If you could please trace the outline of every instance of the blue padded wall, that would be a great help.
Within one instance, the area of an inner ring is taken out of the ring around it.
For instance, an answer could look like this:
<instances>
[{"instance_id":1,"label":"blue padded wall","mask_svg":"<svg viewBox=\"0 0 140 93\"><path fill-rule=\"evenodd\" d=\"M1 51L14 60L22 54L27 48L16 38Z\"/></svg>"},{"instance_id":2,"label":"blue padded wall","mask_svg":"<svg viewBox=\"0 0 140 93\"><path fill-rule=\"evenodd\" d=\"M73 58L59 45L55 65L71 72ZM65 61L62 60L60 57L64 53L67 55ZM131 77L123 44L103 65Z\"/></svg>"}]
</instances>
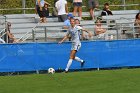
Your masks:
<instances>
[{"instance_id":1,"label":"blue padded wall","mask_svg":"<svg viewBox=\"0 0 140 93\"><path fill-rule=\"evenodd\" d=\"M71 47L71 43L70 42L66 42L61 44L55 43L32 43L12 44L0 44L0 51L1 49L0 56L0 72L4 72L23 71L29 71L42 70L46 70L50 67L52 67L56 69L60 68L65 69L67 62L68 61ZM82 42L82 46L78 53L77 52L77 56L86 61L84 68L100 68L115 67L134 66L140 66L139 58L140 48L140 40L115 40L111 41L92 41ZM80 63L75 61L74 60L70 69L80 69Z\"/></svg>"}]
</instances>

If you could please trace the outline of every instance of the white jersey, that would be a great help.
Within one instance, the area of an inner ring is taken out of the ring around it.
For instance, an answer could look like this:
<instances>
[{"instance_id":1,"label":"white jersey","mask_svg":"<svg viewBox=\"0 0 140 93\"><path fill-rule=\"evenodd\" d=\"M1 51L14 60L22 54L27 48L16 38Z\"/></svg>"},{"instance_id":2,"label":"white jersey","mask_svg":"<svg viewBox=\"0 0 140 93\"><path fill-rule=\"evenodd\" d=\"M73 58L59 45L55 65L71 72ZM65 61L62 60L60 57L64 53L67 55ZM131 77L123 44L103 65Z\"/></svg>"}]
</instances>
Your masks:
<instances>
[{"instance_id":1,"label":"white jersey","mask_svg":"<svg viewBox=\"0 0 140 93\"><path fill-rule=\"evenodd\" d=\"M80 40L80 36L82 28L82 27L76 25L73 29L71 26L68 30L67 35L71 35L71 39L72 43L81 43Z\"/></svg>"}]
</instances>

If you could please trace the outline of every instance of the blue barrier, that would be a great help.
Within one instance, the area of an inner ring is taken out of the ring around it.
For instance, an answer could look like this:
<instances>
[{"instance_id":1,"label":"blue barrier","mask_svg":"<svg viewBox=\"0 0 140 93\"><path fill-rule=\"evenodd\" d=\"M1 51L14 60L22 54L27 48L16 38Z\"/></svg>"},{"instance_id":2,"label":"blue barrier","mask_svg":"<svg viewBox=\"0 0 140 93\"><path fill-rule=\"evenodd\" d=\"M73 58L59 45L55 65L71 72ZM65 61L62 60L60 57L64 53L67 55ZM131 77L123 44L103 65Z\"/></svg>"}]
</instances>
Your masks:
<instances>
[{"instance_id":1,"label":"blue barrier","mask_svg":"<svg viewBox=\"0 0 140 93\"><path fill-rule=\"evenodd\" d=\"M4 72L23 71L31 71L42 70L46 70L50 67L52 67L56 69L60 68L65 69L68 60L71 47L71 43L70 42L66 42L62 44L52 43L31 43L11 44L0 44L0 51L1 49L0 56L0 72ZM77 54L77 56L78 56L86 61L84 68L100 68L115 67L134 66L140 66L139 58L140 48L140 40L115 40L113 41L92 41L82 42L82 46L80 50ZM73 63L70 69L80 69L80 64L77 62L73 61Z\"/></svg>"}]
</instances>

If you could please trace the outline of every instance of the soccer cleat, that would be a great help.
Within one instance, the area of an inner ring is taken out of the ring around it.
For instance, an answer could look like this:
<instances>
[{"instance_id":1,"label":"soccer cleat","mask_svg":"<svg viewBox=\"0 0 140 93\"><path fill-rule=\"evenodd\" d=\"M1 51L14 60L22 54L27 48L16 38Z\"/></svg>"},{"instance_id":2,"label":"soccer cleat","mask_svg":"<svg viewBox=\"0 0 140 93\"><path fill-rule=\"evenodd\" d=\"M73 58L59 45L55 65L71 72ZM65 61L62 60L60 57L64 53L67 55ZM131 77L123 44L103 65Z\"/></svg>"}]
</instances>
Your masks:
<instances>
[{"instance_id":1,"label":"soccer cleat","mask_svg":"<svg viewBox=\"0 0 140 93\"><path fill-rule=\"evenodd\" d=\"M85 63L85 61L84 61L82 62L81 63L81 67L82 69Z\"/></svg>"},{"instance_id":2,"label":"soccer cleat","mask_svg":"<svg viewBox=\"0 0 140 93\"><path fill-rule=\"evenodd\" d=\"M63 73L68 73L68 71L64 71Z\"/></svg>"},{"instance_id":3,"label":"soccer cleat","mask_svg":"<svg viewBox=\"0 0 140 93\"><path fill-rule=\"evenodd\" d=\"M68 73L68 71L63 72L66 73Z\"/></svg>"}]
</instances>

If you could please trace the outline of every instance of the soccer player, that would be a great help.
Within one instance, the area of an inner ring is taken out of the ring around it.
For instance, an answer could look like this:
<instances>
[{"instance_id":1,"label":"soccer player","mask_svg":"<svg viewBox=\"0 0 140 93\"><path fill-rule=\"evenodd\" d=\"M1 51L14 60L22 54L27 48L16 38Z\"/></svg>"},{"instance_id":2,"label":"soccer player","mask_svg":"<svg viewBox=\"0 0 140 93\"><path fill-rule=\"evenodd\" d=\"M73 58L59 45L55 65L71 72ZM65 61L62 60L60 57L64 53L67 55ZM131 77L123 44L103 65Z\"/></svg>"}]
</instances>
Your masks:
<instances>
[{"instance_id":1,"label":"soccer player","mask_svg":"<svg viewBox=\"0 0 140 93\"><path fill-rule=\"evenodd\" d=\"M70 57L67 64L65 71L67 73L71 65L73 60L75 60L81 63L81 67L83 67L85 62L85 61L76 56L77 51L80 49L81 45L80 38L80 34L81 32L79 31L86 31L89 35L91 38L92 34L90 32L75 24L75 19L73 18L70 19L70 24L71 24L70 28L69 28L67 33L65 37L64 35L64 38L58 43L60 44L66 40L69 36L70 34L71 38L72 44L70 55Z\"/></svg>"}]
</instances>

